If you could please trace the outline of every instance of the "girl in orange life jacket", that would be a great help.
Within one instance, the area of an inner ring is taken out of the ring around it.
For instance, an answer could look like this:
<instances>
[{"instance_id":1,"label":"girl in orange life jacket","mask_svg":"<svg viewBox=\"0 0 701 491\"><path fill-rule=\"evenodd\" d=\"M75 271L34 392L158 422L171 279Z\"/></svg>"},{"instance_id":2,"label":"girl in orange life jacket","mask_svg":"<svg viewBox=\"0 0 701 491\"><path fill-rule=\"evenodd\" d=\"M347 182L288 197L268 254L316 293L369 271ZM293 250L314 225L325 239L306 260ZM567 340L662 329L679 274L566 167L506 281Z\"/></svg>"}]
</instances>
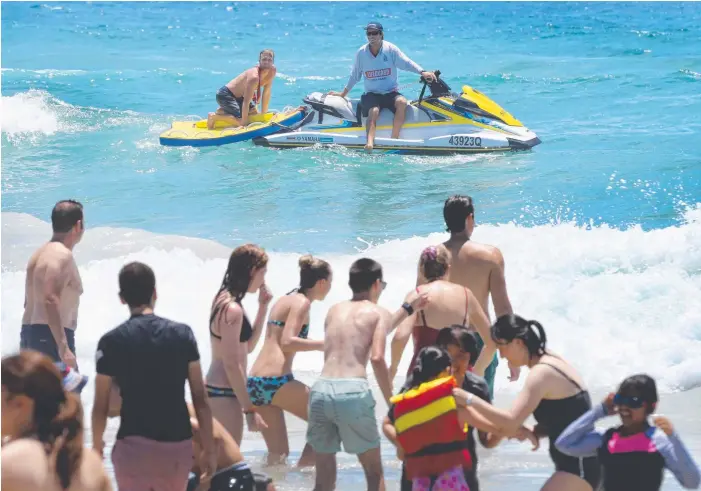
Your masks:
<instances>
[{"instance_id":1,"label":"girl in orange life jacket","mask_svg":"<svg viewBox=\"0 0 701 491\"><path fill-rule=\"evenodd\" d=\"M432 346L423 348L418 354L416 363L401 392L390 400L392 404L383 425L384 434L398 449L398 457L405 461L407 475L412 481L412 491L469 491L464 475L464 469L473 466L464 436L469 424L483 431L493 432L497 429L470 408L458 408L451 391L458 385L451 374L451 359L446 350Z\"/></svg>"}]
</instances>

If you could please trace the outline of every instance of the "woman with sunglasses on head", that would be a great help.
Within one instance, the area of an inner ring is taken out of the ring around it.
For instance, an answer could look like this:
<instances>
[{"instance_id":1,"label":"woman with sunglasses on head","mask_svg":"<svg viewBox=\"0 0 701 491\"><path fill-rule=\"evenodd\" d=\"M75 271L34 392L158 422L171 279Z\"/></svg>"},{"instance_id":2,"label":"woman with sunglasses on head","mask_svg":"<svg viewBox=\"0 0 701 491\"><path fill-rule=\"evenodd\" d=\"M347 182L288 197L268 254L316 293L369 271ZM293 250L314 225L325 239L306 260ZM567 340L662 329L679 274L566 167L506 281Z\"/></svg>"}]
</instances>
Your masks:
<instances>
[{"instance_id":1,"label":"woman with sunglasses on head","mask_svg":"<svg viewBox=\"0 0 701 491\"><path fill-rule=\"evenodd\" d=\"M325 299L331 289L332 279L332 271L329 263L308 254L299 259L300 275L299 287L277 301L272 307L268 322L268 327L262 349L251 369L247 383L248 393L252 403L262 415L268 427L262 431L268 450L268 463L279 463L289 455L289 444L287 431L283 410L303 420L308 421L309 387L294 378L292 371L292 364L297 352L310 351L324 351L324 341L308 339L310 325L309 320L311 303ZM315 457L311 448L307 443L298 462L299 467L314 465Z\"/></svg>"},{"instance_id":2,"label":"woman with sunglasses on head","mask_svg":"<svg viewBox=\"0 0 701 491\"><path fill-rule=\"evenodd\" d=\"M35 490L50 491L110 491L112 487L100 457L94 450L84 448L83 435L83 413L80 398L76 394L63 390L61 374L50 358L36 351L26 350L17 355L2 358L2 453L2 477L1 488L5 491Z\"/></svg>"},{"instance_id":3,"label":"woman with sunglasses on head","mask_svg":"<svg viewBox=\"0 0 701 491\"><path fill-rule=\"evenodd\" d=\"M546 334L541 324L533 320L527 320L517 315L509 314L499 317L491 329L491 335L498 348L501 357L507 359L511 366L517 367L528 366L530 370L522 390L517 396L510 410L498 409L461 389L455 389L454 393L460 404L472 407L499 428L499 432L508 436L515 435L527 418L532 414L537 422L536 433L547 435L550 441L550 456L555 466L555 472L542 487L542 491L589 491L598 488L601 471L597 456L575 458L564 454L556 448L555 441L569 425L592 407L590 397L579 374L568 362L546 349Z\"/></svg>"},{"instance_id":4,"label":"woman with sunglasses on head","mask_svg":"<svg viewBox=\"0 0 701 491\"><path fill-rule=\"evenodd\" d=\"M392 380L396 374L399 363L409 338L413 337L414 350L408 373L412 370L418 353L422 348L435 345L440 330L443 326L460 325L470 329L474 326L485 343L478 359L474 361L474 372L482 377L492 360L496 348L490 336L489 321L480 304L468 288L448 281L450 259L445 249L431 246L423 250L420 259L419 268L427 283L416 288L416 292L426 295L432 299L422 312L415 312L411 309L407 309L408 316L398 327L391 344L391 358L390 375Z\"/></svg>"},{"instance_id":5,"label":"woman with sunglasses on head","mask_svg":"<svg viewBox=\"0 0 701 491\"><path fill-rule=\"evenodd\" d=\"M609 394L602 403L593 408L570 425L556 441L556 446L561 452L574 457L585 457L598 455L603 468L603 483L606 491L658 491L661 487L665 468L669 469L684 488L698 490L701 480L701 473L668 419L662 416L653 417L651 426L649 416L654 412L658 399L655 380L646 375L640 374L626 378L620 385L616 394ZM603 431L596 430L593 424L600 419L615 414L619 414L622 425Z\"/></svg>"},{"instance_id":6,"label":"woman with sunglasses on head","mask_svg":"<svg viewBox=\"0 0 701 491\"><path fill-rule=\"evenodd\" d=\"M238 247L232 252L222 284L213 302L209 322L210 335L212 347L212 361L206 377L206 387L213 416L221 422L239 446L242 439L244 414L249 431L258 431L266 427L264 420L255 410L247 391L247 367L248 355L253 352L261 335L269 304L272 296L265 285L268 257L263 249L253 244L246 244ZM258 302L259 306L255 321L251 324L241 304L245 294L259 292Z\"/></svg>"}]
</instances>

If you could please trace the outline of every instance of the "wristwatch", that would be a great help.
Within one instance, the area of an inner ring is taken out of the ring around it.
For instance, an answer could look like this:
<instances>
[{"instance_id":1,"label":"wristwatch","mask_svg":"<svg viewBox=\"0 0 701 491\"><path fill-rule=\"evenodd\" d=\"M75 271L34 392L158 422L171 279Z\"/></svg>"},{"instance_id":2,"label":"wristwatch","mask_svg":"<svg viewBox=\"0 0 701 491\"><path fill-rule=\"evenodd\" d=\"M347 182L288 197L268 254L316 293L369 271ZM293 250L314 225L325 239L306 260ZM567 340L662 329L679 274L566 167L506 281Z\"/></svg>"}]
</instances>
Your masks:
<instances>
[{"instance_id":1,"label":"wristwatch","mask_svg":"<svg viewBox=\"0 0 701 491\"><path fill-rule=\"evenodd\" d=\"M404 303L403 303L401 307L406 311L408 315L412 315L414 313L414 309L411 305L410 303L406 302Z\"/></svg>"},{"instance_id":2,"label":"wristwatch","mask_svg":"<svg viewBox=\"0 0 701 491\"><path fill-rule=\"evenodd\" d=\"M466 407L471 405L474 397L472 393L467 393L467 395L465 399L465 405Z\"/></svg>"}]
</instances>

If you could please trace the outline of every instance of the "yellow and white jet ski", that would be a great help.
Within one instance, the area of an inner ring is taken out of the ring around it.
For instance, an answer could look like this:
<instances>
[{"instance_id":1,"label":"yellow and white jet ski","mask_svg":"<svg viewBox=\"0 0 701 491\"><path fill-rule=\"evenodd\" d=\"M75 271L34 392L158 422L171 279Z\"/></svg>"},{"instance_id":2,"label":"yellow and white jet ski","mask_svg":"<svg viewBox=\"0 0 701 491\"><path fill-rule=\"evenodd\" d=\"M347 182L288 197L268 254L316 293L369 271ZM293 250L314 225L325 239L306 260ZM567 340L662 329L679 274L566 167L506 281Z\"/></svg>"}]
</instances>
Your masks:
<instances>
[{"instance_id":1,"label":"yellow and white jet ski","mask_svg":"<svg viewBox=\"0 0 701 491\"><path fill-rule=\"evenodd\" d=\"M539 137L484 94L469 86L463 86L460 94L454 93L440 77L440 71L436 71L437 81L430 83L422 79L423 86L418 100L410 101L406 113L406 119L398 139L390 139L394 115L391 110L383 109L378 118L374 150L385 153L408 154L440 154L490 152L529 149L541 143ZM293 131L283 130L272 135L252 138L255 145L279 148L338 145L354 149L363 149L366 142L366 127L359 99L350 99L314 92L303 99L304 103L312 107L311 116L303 125ZM424 96L428 86L431 95Z\"/></svg>"}]
</instances>

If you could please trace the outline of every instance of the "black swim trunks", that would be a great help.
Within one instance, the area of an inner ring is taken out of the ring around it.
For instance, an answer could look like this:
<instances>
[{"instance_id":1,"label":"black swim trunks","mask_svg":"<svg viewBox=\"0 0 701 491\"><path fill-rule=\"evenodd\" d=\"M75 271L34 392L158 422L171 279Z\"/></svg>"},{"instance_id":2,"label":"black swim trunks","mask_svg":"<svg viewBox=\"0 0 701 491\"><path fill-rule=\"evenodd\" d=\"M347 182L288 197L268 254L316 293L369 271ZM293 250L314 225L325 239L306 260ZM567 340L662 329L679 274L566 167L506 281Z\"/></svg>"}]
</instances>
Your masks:
<instances>
[{"instance_id":1,"label":"black swim trunks","mask_svg":"<svg viewBox=\"0 0 701 491\"><path fill-rule=\"evenodd\" d=\"M370 92L366 93L361 96L361 105L363 117L367 117L371 108L379 107L380 111L383 109L388 109L395 113L395 105L396 99L403 95L396 91L385 94L382 94Z\"/></svg>"},{"instance_id":2,"label":"black swim trunks","mask_svg":"<svg viewBox=\"0 0 701 491\"><path fill-rule=\"evenodd\" d=\"M242 116L242 107L244 99L243 97L235 97L228 87L224 86L217 91L216 100L222 110L228 114L240 119ZM249 106L249 114L252 109L255 109L255 105L252 101Z\"/></svg>"},{"instance_id":3,"label":"black swim trunks","mask_svg":"<svg viewBox=\"0 0 701 491\"><path fill-rule=\"evenodd\" d=\"M20 350L33 350L38 351L48 356L55 362L61 362L56 342L50 328L47 324L33 324L31 325L22 325L20 339ZM64 328L66 338L68 347L73 354L76 355L75 340L75 333L73 329Z\"/></svg>"},{"instance_id":4,"label":"black swim trunks","mask_svg":"<svg viewBox=\"0 0 701 491\"><path fill-rule=\"evenodd\" d=\"M215 474L210 482L209 491L266 491L269 483L273 480L264 474L252 472L245 461L225 469L219 471ZM187 491L194 491L199 484L199 476L191 472L188 483Z\"/></svg>"}]
</instances>

